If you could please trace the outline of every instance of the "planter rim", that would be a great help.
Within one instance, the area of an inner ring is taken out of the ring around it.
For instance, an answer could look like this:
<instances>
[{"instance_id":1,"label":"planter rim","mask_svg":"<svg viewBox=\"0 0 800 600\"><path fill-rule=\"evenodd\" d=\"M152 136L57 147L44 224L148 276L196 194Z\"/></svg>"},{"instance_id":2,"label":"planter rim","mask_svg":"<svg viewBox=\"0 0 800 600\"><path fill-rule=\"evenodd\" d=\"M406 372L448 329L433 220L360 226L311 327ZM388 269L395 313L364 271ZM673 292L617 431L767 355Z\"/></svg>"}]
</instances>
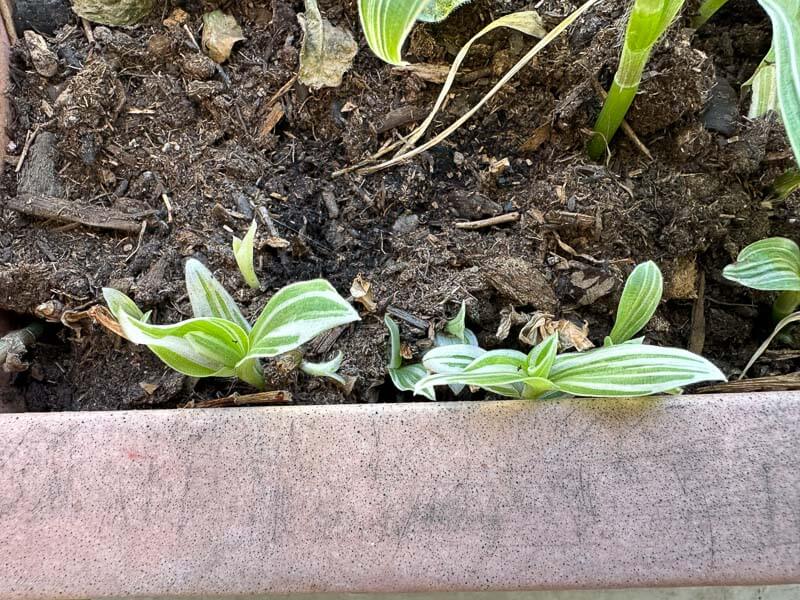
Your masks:
<instances>
[{"instance_id":1,"label":"planter rim","mask_svg":"<svg viewBox=\"0 0 800 600\"><path fill-rule=\"evenodd\" d=\"M10 40L10 36L6 29L4 18L0 10L0 168L3 168L8 140L6 132L6 128L8 116L8 100L7 96L8 90L9 66Z\"/></svg>"},{"instance_id":2,"label":"planter rim","mask_svg":"<svg viewBox=\"0 0 800 600\"><path fill-rule=\"evenodd\" d=\"M800 393L767 393L610 400L517 401L303 406L0 415L0 599L150 596L193 596L327 592L413 592L800 583Z\"/></svg>"}]
</instances>

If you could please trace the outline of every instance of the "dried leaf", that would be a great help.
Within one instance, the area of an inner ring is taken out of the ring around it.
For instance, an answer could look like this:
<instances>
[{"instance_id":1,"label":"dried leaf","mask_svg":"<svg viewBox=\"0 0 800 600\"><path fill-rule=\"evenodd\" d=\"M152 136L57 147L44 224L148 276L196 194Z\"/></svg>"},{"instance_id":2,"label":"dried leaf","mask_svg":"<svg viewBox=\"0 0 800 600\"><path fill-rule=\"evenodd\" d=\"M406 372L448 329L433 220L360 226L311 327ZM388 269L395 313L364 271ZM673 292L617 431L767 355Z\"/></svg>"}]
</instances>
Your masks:
<instances>
[{"instance_id":1,"label":"dried leaf","mask_svg":"<svg viewBox=\"0 0 800 600\"><path fill-rule=\"evenodd\" d=\"M241 28L234 17L226 14L219 9L203 15L203 24L202 41L203 47L210 58L220 64L228 59L235 43L245 39Z\"/></svg>"},{"instance_id":2,"label":"dried leaf","mask_svg":"<svg viewBox=\"0 0 800 600\"><path fill-rule=\"evenodd\" d=\"M498 341L505 340L508 336L512 327L517 325L521 325L527 323L530 317L525 313L516 312L513 306L512 306L501 310L501 320L495 335Z\"/></svg>"},{"instance_id":3,"label":"dried leaf","mask_svg":"<svg viewBox=\"0 0 800 600\"><path fill-rule=\"evenodd\" d=\"M170 14L163 22L163 25L169 28L172 28L183 24L187 22L189 17L188 13L184 10L180 8L175 8Z\"/></svg>"},{"instance_id":4,"label":"dried leaf","mask_svg":"<svg viewBox=\"0 0 800 600\"><path fill-rule=\"evenodd\" d=\"M92 22L106 25L121 26L134 25L146 16L151 10L154 4L153 0L73 0L72 9L77 15Z\"/></svg>"},{"instance_id":5,"label":"dried leaf","mask_svg":"<svg viewBox=\"0 0 800 600\"><path fill-rule=\"evenodd\" d=\"M370 282L363 278L361 274L358 274L351 285L350 292L356 302L360 302L368 312L375 312L377 305L374 299L372 287Z\"/></svg>"},{"instance_id":6,"label":"dried leaf","mask_svg":"<svg viewBox=\"0 0 800 600\"><path fill-rule=\"evenodd\" d=\"M350 32L341 28L333 26L327 19L322 18L315 0L305 0L306 11L297 15L304 34L300 57L300 65L298 77L300 82L312 89L324 87L338 87L341 83L343 74L348 70L357 51L357 45Z\"/></svg>"},{"instance_id":7,"label":"dried leaf","mask_svg":"<svg viewBox=\"0 0 800 600\"><path fill-rule=\"evenodd\" d=\"M277 236L268 236L265 241L264 244L272 248L277 249L285 249L291 247L291 242L290 242L284 238Z\"/></svg>"},{"instance_id":8,"label":"dried leaf","mask_svg":"<svg viewBox=\"0 0 800 600\"><path fill-rule=\"evenodd\" d=\"M558 334L560 351L564 351L573 348L579 351L587 350L595 346L588 338L589 329L586 321L581 328L570 320L556 320L550 313L536 312L531 317L527 324L522 328L518 336L520 341L533 347L554 333Z\"/></svg>"}]
</instances>

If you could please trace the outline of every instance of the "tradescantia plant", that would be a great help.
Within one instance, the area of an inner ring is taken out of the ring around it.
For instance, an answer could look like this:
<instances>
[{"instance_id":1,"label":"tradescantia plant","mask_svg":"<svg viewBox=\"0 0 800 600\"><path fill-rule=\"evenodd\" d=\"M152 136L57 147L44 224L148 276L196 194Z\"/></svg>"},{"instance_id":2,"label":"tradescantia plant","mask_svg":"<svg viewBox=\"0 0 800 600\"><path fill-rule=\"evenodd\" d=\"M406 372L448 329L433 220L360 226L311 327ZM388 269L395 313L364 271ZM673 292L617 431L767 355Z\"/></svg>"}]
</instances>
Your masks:
<instances>
[{"instance_id":1,"label":"tradescantia plant","mask_svg":"<svg viewBox=\"0 0 800 600\"><path fill-rule=\"evenodd\" d=\"M415 382L413 391L431 398L430 390L441 385L470 385L504 397L533 399L572 396L601 397L629 397L676 391L684 386L704 381L725 380L725 376L709 361L686 350L643 345L643 338L632 339L652 317L661 299L663 280L659 269L652 261L637 266L627 281L618 308L615 324L603 347L585 352L558 354L558 334L551 335L527 353L504 349L487 351L468 344L459 344L435 347L424 355L421 365L428 374Z\"/></svg>"},{"instance_id":2,"label":"tradescantia plant","mask_svg":"<svg viewBox=\"0 0 800 600\"><path fill-rule=\"evenodd\" d=\"M722 274L725 278L750 288L763 291L774 291L779 293L773 307L773 316L776 321L780 321L793 312L800 303L800 249L796 243L786 238L774 237L755 242L744 248L739 254L735 263L725 267Z\"/></svg>"},{"instance_id":3,"label":"tradescantia plant","mask_svg":"<svg viewBox=\"0 0 800 600\"><path fill-rule=\"evenodd\" d=\"M444 20L450 13L469 0L359 0L358 6L362 28L370 48L380 58L386 62L395 65L407 64L402 60L402 47L416 21L437 22Z\"/></svg>"},{"instance_id":4,"label":"tradescantia plant","mask_svg":"<svg viewBox=\"0 0 800 600\"><path fill-rule=\"evenodd\" d=\"M186 286L194 317L175 324L155 325L148 322L150 313L144 313L123 293L111 288L103 288L103 295L124 336L133 343L145 345L173 370L194 377L236 377L260 389L266 387L259 359L273 357L292 351L326 330L358 320L358 314L326 280L319 279L291 284L279 290L269 301L254 324L250 325L231 296L205 266L191 258L185 266ZM341 361L338 356L334 361L320 365L306 362L303 370L332 377Z\"/></svg>"},{"instance_id":5,"label":"tradescantia plant","mask_svg":"<svg viewBox=\"0 0 800 600\"><path fill-rule=\"evenodd\" d=\"M621 124L637 93L644 68L649 59L652 49L673 21L681 9L685 0L635 0L627 25L619 65L609 92L594 128L594 133L587 147L588 154L594 160L600 160Z\"/></svg>"}]
</instances>

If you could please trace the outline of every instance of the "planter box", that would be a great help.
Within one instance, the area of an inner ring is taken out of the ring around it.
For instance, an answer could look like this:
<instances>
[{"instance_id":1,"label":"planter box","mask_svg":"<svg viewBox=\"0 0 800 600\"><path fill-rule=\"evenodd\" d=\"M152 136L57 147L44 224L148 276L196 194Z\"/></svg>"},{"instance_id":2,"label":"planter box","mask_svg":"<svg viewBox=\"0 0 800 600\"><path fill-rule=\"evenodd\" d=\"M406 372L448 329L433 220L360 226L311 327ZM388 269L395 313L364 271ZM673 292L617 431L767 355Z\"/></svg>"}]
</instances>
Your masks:
<instances>
[{"instance_id":1,"label":"planter box","mask_svg":"<svg viewBox=\"0 0 800 600\"><path fill-rule=\"evenodd\" d=\"M800 400L797 394L767 393L632 400L371 405L0 415L0 599L263 594L267 593L516 590L653 586L774 584L800 582Z\"/></svg>"}]
</instances>

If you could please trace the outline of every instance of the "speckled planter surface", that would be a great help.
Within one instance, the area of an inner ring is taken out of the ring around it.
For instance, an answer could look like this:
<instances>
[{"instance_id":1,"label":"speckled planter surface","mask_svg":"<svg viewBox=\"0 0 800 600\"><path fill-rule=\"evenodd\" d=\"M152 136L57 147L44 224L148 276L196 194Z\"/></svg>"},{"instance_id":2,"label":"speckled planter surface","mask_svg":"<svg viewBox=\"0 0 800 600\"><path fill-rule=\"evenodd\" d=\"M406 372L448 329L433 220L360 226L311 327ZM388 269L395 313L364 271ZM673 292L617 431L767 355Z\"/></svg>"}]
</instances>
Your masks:
<instances>
[{"instance_id":1,"label":"speckled planter surface","mask_svg":"<svg viewBox=\"0 0 800 600\"><path fill-rule=\"evenodd\" d=\"M0 15L0 165L2 165L5 158L8 141L6 130L8 115L8 109L7 94L9 74L9 37L6 31L2 15Z\"/></svg>"},{"instance_id":2,"label":"speckled planter surface","mask_svg":"<svg viewBox=\"0 0 800 600\"><path fill-rule=\"evenodd\" d=\"M278 593L543 589L799 582L800 570L800 399L797 394L767 393L754 395L683 397L649 400L366 405L123 412L0 415L0 599Z\"/></svg>"}]
</instances>

